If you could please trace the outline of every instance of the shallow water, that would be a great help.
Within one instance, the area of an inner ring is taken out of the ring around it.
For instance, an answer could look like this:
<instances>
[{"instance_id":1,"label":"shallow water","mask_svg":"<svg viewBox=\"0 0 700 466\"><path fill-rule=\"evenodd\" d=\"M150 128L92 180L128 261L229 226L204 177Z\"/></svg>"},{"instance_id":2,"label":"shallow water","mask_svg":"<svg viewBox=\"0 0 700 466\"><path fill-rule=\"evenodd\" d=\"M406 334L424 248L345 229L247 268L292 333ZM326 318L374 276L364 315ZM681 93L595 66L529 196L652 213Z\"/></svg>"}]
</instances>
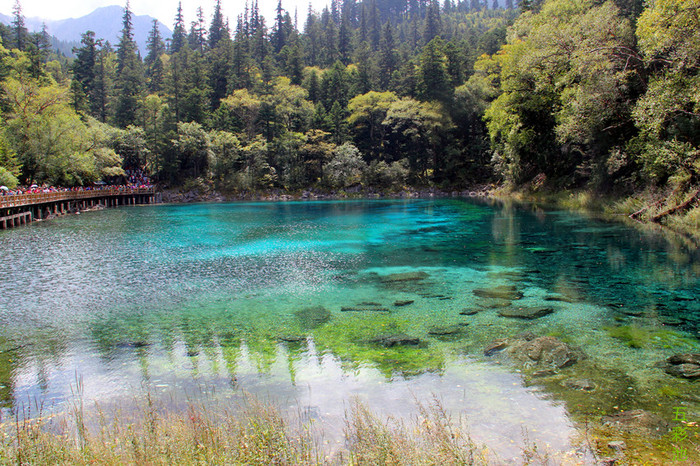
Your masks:
<instances>
[{"instance_id":1,"label":"shallow water","mask_svg":"<svg viewBox=\"0 0 700 466\"><path fill-rule=\"evenodd\" d=\"M564 455L570 450L576 416L643 407L670 419L669 407L683 402L697 412L692 383L667 375L654 365L672 354L699 350L700 308L700 253L656 235L562 211L548 211L454 199L433 200L253 203L126 207L62 218L0 233L3 266L0 273L0 401L5 416L31 399L59 411L69 405L77 378L83 378L83 399L107 405L125 403L140 393L154 393L174 409L193 399L236 399L245 391L306 414L325 429L328 443L340 441L345 411L356 396L381 414L414 416L417 403L438 398L450 413L463 420L477 442L484 443L501 462L517 462L525 438ZM524 331L555 336L582 349L589 358L549 379L534 379L502 356L484 357L483 348L494 339L509 337ZM524 296L509 306L550 307L555 312L531 321L498 316L497 302L476 296L473 290L514 285ZM420 345L385 347L370 341L377 336L398 333L420 338ZM598 389L586 394L562 386L562 377L585 377L594 381ZM615 329L633 329L641 340L632 346ZM461 325L455 334L430 335L434 327ZM365 310L344 313L343 307Z\"/></svg>"}]
</instances>

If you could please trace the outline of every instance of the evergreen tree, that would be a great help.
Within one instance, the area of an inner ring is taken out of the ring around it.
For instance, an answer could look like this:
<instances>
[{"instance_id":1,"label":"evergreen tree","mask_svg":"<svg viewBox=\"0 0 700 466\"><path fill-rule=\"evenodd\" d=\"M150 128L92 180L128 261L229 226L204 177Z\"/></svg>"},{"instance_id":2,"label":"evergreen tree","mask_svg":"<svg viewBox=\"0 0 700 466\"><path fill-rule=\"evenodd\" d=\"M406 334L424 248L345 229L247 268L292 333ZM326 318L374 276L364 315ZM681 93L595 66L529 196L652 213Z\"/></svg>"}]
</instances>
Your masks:
<instances>
[{"instance_id":1,"label":"evergreen tree","mask_svg":"<svg viewBox=\"0 0 700 466\"><path fill-rule=\"evenodd\" d=\"M93 92L93 96L90 100L90 111L102 123L106 122L110 113L112 103L111 98L113 91L116 70L115 63L115 55L108 41L102 46L101 39L95 42L98 48L95 71L95 82Z\"/></svg>"},{"instance_id":2,"label":"evergreen tree","mask_svg":"<svg viewBox=\"0 0 700 466\"><path fill-rule=\"evenodd\" d=\"M351 56L352 52L351 47L351 34L349 29L348 22L344 17L341 21L340 26L338 33L338 55L340 60L343 64L347 66L351 63Z\"/></svg>"},{"instance_id":3,"label":"evergreen tree","mask_svg":"<svg viewBox=\"0 0 700 466\"><path fill-rule=\"evenodd\" d=\"M226 96L228 89L228 83L231 73L231 67L233 52L233 45L227 31L218 42L215 47L211 48L207 54L208 63L209 83L211 103L211 109L214 110L219 106L219 102Z\"/></svg>"},{"instance_id":4,"label":"evergreen tree","mask_svg":"<svg viewBox=\"0 0 700 466\"><path fill-rule=\"evenodd\" d=\"M188 43L191 50L196 51L203 55L206 44L206 33L203 9L199 6L197 9L197 19L191 23L188 38Z\"/></svg>"},{"instance_id":5,"label":"evergreen tree","mask_svg":"<svg viewBox=\"0 0 700 466\"><path fill-rule=\"evenodd\" d=\"M181 2L179 2L174 25L172 37L170 45L170 53L176 53L180 51L185 45L187 40L184 20L182 12L182 7Z\"/></svg>"},{"instance_id":6,"label":"evergreen tree","mask_svg":"<svg viewBox=\"0 0 700 466\"><path fill-rule=\"evenodd\" d=\"M28 41L28 32L25 23L25 19L22 13L22 8L19 0L15 0L15 3L13 7L13 17L11 25L13 42L12 40L11 46L22 51L26 49Z\"/></svg>"},{"instance_id":7,"label":"evergreen tree","mask_svg":"<svg viewBox=\"0 0 700 466\"><path fill-rule=\"evenodd\" d=\"M272 39L274 43L274 49L276 53L279 53L286 44L287 37L286 36L285 18L283 14L284 11L282 7L281 0L279 0L277 5L276 12L276 18L274 30L272 35Z\"/></svg>"},{"instance_id":8,"label":"evergreen tree","mask_svg":"<svg viewBox=\"0 0 700 466\"><path fill-rule=\"evenodd\" d=\"M209 31L209 48L214 49L219 43L219 42L225 38L230 38L228 29L225 24L221 8L221 0L216 0L215 9Z\"/></svg>"},{"instance_id":9,"label":"evergreen tree","mask_svg":"<svg viewBox=\"0 0 700 466\"><path fill-rule=\"evenodd\" d=\"M380 87L385 90L389 88L392 75L397 70L398 64L398 57L394 43L393 28L388 20L383 29L383 32L380 44L379 55L379 61L378 65L379 69L379 79Z\"/></svg>"},{"instance_id":10,"label":"evergreen tree","mask_svg":"<svg viewBox=\"0 0 700 466\"><path fill-rule=\"evenodd\" d=\"M447 60L443 48L443 42L440 37L436 37L427 44L423 49L420 57L419 74L419 95L422 100L436 100L444 102L449 100L453 91L453 87L451 86L447 70Z\"/></svg>"},{"instance_id":11,"label":"evergreen tree","mask_svg":"<svg viewBox=\"0 0 700 466\"><path fill-rule=\"evenodd\" d=\"M158 26L158 20L154 19L152 28L147 41L147 48L148 52L144 61L147 83L149 92L157 94L161 92L163 88L164 76L164 70L163 63L160 56L165 52L165 47Z\"/></svg>"},{"instance_id":12,"label":"evergreen tree","mask_svg":"<svg viewBox=\"0 0 700 466\"><path fill-rule=\"evenodd\" d=\"M132 14L128 0L124 10L122 34L117 49L117 70L115 88L117 93L114 120L115 124L120 127L125 127L135 122L138 106L143 84L143 78L142 65L137 54L138 49L133 37L133 31Z\"/></svg>"},{"instance_id":13,"label":"evergreen tree","mask_svg":"<svg viewBox=\"0 0 700 466\"><path fill-rule=\"evenodd\" d=\"M72 66L73 80L71 87L73 105L76 110L86 110L89 106L89 102L94 99L94 92L96 84L97 54L97 44L95 40L95 33L92 31L88 31L82 35L81 41L82 47L72 49L75 56Z\"/></svg>"},{"instance_id":14,"label":"evergreen tree","mask_svg":"<svg viewBox=\"0 0 700 466\"><path fill-rule=\"evenodd\" d=\"M426 17L424 35L424 40L426 44L428 43L436 37L440 35L441 29L440 7L436 0L431 0L430 4L428 8Z\"/></svg>"}]
</instances>

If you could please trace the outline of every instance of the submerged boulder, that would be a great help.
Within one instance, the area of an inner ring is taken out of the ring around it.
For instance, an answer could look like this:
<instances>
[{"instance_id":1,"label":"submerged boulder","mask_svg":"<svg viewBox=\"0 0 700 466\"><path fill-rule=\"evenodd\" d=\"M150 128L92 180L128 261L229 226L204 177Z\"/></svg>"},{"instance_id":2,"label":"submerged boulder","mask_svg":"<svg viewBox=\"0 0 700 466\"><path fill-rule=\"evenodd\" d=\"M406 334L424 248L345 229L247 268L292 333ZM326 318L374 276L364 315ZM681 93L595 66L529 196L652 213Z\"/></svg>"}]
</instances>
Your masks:
<instances>
[{"instance_id":1,"label":"submerged boulder","mask_svg":"<svg viewBox=\"0 0 700 466\"><path fill-rule=\"evenodd\" d=\"M278 341L289 343L302 343L306 341L306 337L301 335L282 335L278 336Z\"/></svg>"},{"instance_id":2,"label":"submerged boulder","mask_svg":"<svg viewBox=\"0 0 700 466\"><path fill-rule=\"evenodd\" d=\"M330 321L331 317L331 312L323 306L314 306L305 308L295 311L294 315L299 319L301 327L305 329L314 329Z\"/></svg>"},{"instance_id":3,"label":"submerged boulder","mask_svg":"<svg viewBox=\"0 0 700 466\"><path fill-rule=\"evenodd\" d=\"M414 300L398 300L394 302L394 306L399 307L401 307L409 305L414 303Z\"/></svg>"},{"instance_id":4,"label":"submerged boulder","mask_svg":"<svg viewBox=\"0 0 700 466\"><path fill-rule=\"evenodd\" d=\"M584 359L585 355L579 350L572 347L554 337L546 336L537 338L530 340L517 340L508 347L508 354L516 361L526 367L535 367L539 369L559 369L570 366L580 360Z\"/></svg>"},{"instance_id":5,"label":"submerged boulder","mask_svg":"<svg viewBox=\"0 0 700 466\"><path fill-rule=\"evenodd\" d=\"M484 350L484 356L491 356L496 353L505 349L508 345L508 339L497 339L486 347Z\"/></svg>"},{"instance_id":6,"label":"submerged boulder","mask_svg":"<svg viewBox=\"0 0 700 466\"><path fill-rule=\"evenodd\" d=\"M413 272L408 272L389 274L381 277L381 281L385 283L391 283L426 280L430 276L426 272L420 271L415 271Z\"/></svg>"},{"instance_id":7,"label":"submerged boulder","mask_svg":"<svg viewBox=\"0 0 700 466\"><path fill-rule=\"evenodd\" d=\"M512 307L510 308L506 308L499 311L499 316L505 317L523 319L531 320L545 316L554 312L553 308L520 307Z\"/></svg>"},{"instance_id":8,"label":"submerged boulder","mask_svg":"<svg viewBox=\"0 0 700 466\"><path fill-rule=\"evenodd\" d=\"M467 323L460 323L452 325L444 326L438 326L430 327L428 331L428 335L442 339L455 338L460 336L464 334L466 330Z\"/></svg>"},{"instance_id":9,"label":"submerged boulder","mask_svg":"<svg viewBox=\"0 0 700 466\"><path fill-rule=\"evenodd\" d=\"M415 346L420 344L420 338L410 336L403 333L380 335L370 340L371 343L377 344L381 346L387 347L404 346Z\"/></svg>"},{"instance_id":10,"label":"submerged boulder","mask_svg":"<svg viewBox=\"0 0 700 466\"><path fill-rule=\"evenodd\" d=\"M636 409L613 414L607 416L603 416L602 421L603 425L614 427L626 432L634 433L640 435L651 435L657 437L661 437L669 432L669 425L667 421L661 417L655 414L641 409Z\"/></svg>"},{"instance_id":11,"label":"submerged boulder","mask_svg":"<svg viewBox=\"0 0 700 466\"><path fill-rule=\"evenodd\" d=\"M487 299L489 298L481 300L477 305L485 309L495 309L508 307L512 305L512 301L505 299Z\"/></svg>"},{"instance_id":12,"label":"submerged boulder","mask_svg":"<svg viewBox=\"0 0 700 466\"><path fill-rule=\"evenodd\" d=\"M359 305L357 306L347 306L341 307L341 312L386 312L384 313L392 312L388 308L377 306Z\"/></svg>"},{"instance_id":13,"label":"submerged boulder","mask_svg":"<svg viewBox=\"0 0 700 466\"><path fill-rule=\"evenodd\" d=\"M700 353L685 353L681 354L677 354L667 358L664 369L666 373L676 377L682 378L693 379L700 378Z\"/></svg>"},{"instance_id":14,"label":"submerged boulder","mask_svg":"<svg viewBox=\"0 0 700 466\"><path fill-rule=\"evenodd\" d=\"M585 391L592 391L597 388L596 384L588 379L567 379L562 382L563 386L571 389Z\"/></svg>"},{"instance_id":15,"label":"submerged boulder","mask_svg":"<svg viewBox=\"0 0 700 466\"><path fill-rule=\"evenodd\" d=\"M515 300L523 298L523 293L517 290L516 286L512 285L503 285L489 288L474 289L473 293L476 297L510 300Z\"/></svg>"}]
</instances>

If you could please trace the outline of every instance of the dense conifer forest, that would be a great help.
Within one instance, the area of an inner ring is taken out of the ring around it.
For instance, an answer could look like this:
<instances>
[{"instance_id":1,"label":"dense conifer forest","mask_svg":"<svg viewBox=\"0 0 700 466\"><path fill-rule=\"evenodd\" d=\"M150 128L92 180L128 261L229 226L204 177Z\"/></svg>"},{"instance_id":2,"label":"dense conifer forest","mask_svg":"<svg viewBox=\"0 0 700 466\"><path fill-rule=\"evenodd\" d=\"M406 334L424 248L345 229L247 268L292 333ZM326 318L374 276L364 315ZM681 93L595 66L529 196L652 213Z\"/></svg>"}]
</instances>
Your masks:
<instances>
[{"instance_id":1,"label":"dense conifer forest","mask_svg":"<svg viewBox=\"0 0 700 466\"><path fill-rule=\"evenodd\" d=\"M39 183L82 185L120 175L125 168L142 167L164 186L178 186L194 178L225 191L375 188L389 191L403 186L449 188L495 182L508 186L548 186L557 189L587 189L621 195L652 189L681 199L698 189L700 134L700 0L574 0L518 1L334 0L323 11L289 12L280 1L274 18L263 18L254 0L238 18L224 18L217 0L212 17L184 18L180 7L174 14L172 41L164 42L155 21L145 57L141 57L133 38L132 11L125 4L121 37L114 45L86 30L72 60L52 53L47 33L27 33L19 2L15 5L13 23L1 29L0 65L2 124L0 139L0 184Z\"/></svg>"}]
</instances>

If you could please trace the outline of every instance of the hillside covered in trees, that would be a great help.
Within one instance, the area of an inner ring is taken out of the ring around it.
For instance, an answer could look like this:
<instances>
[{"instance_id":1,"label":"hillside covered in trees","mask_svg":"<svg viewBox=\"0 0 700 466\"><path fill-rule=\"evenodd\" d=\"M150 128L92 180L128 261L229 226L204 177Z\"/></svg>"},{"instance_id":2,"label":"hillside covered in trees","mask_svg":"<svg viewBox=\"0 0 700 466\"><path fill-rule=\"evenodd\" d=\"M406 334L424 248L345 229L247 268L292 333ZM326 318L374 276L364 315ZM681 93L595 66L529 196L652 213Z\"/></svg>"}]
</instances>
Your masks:
<instances>
[{"instance_id":1,"label":"hillside covered in trees","mask_svg":"<svg viewBox=\"0 0 700 466\"><path fill-rule=\"evenodd\" d=\"M335 0L322 11L292 16L280 2L274 18L263 18L254 1L238 19L223 18L218 0L211 19L182 17L181 8L174 12L173 39L165 43L155 22L144 58L140 56L133 38L132 12L126 3L121 40L112 45L87 30L73 60L55 57L42 34L27 34L18 2L13 23L1 29L0 70L3 128L0 140L0 184L39 182L67 185L85 184L119 175L123 168L141 166L164 186L175 186L195 177L226 191L324 189L343 189L359 185L389 190L407 186L464 187L493 180L510 186L551 186L559 189L590 188L600 192L630 193L648 188L682 197L698 188L700 133L700 0L557 0L512 2L397 0Z\"/></svg>"}]
</instances>

